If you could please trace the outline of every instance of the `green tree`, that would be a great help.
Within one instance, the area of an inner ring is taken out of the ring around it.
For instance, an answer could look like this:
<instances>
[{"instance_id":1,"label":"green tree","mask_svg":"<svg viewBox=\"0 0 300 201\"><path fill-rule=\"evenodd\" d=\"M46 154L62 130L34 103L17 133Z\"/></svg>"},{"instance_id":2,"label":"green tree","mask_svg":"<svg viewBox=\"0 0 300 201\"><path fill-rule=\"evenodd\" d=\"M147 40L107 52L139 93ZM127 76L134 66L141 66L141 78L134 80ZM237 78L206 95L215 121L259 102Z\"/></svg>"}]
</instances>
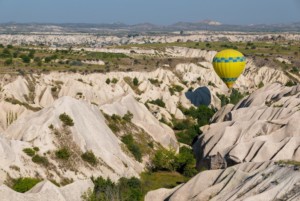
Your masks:
<instances>
[{"instance_id":1,"label":"green tree","mask_svg":"<svg viewBox=\"0 0 300 201\"><path fill-rule=\"evenodd\" d=\"M160 171L158 170L167 171L172 171L176 170L176 158L175 151L173 150L168 150L161 148L156 152L154 157L152 161L153 169L155 171Z\"/></svg>"},{"instance_id":2,"label":"green tree","mask_svg":"<svg viewBox=\"0 0 300 201\"><path fill-rule=\"evenodd\" d=\"M26 63L30 63L31 60L29 56L27 55L22 55L21 57L23 62Z\"/></svg>"},{"instance_id":3,"label":"green tree","mask_svg":"<svg viewBox=\"0 0 300 201\"><path fill-rule=\"evenodd\" d=\"M139 84L139 82L137 78L135 77L133 80L133 84L134 86L138 86Z\"/></svg>"}]
</instances>

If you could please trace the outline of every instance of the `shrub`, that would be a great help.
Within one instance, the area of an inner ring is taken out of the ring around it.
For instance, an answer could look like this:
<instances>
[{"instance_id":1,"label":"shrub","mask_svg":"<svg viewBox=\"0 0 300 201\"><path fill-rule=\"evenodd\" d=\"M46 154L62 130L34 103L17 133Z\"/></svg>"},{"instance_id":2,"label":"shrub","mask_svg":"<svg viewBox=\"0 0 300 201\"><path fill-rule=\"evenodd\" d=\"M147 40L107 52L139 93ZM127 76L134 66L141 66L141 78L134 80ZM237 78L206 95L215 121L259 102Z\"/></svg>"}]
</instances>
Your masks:
<instances>
[{"instance_id":1,"label":"shrub","mask_svg":"<svg viewBox=\"0 0 300 201\"><path fill-rule=\"evenodd\" d=\"M35 178L20 178L18 179L13 181L13 184L12 189L18 192L22 193L26 192L36 185L36 184L40 182L42 180Z\"/></svg>"},{"instance_id":2,"label":"shrub","mask_svg":"<svg viewBox=\"0 0 300 201\"><path fill-rule=\"evenodd\" d=\"M133 115L129 110L123 117L122 119L128 122L132 122L131 121L133 117Z\"/></svg>"},{"instance_id":3,"label":"shrub","mask_svg":"<svg viewBox=\"0 0 300 201\"><path fill-rule=\"evenodd\" d=\"M265 84L261 81L258 86L258 88L262 88L264 85Z\"/></svg>"},{"instance_id":4,"label":"shrub","mask_svg":"<svg viewBox=\"0 0 300 201\"><path fill-rule=\"evenodd\" d=\"M136 160L140 162L142 161L142 156L141 151L139 147L134 140L132 134L127 134L129 135L122 136L122 142L126 145L128 149L133 155Z\"/></svg>"},{"instance_id":5,"label":"shrub","mask_svg":"<svg viewBox=\"0 0 300 201\"><path fill-rule=\"evenodd\" d=\"M111 82L114 84L116 84L118 81L118 79L114 78L113 78Z\"/></svg>"},{"instance_id":6,"label":"shrub","mask_svg":"<svg viewBox=\"0 0 300 201\"><path fill-rule=\"evenodd\" d=\"M69 126L73 126L74 124L74 123L71 117L65 113L64 113L60 115L59 118L63 123L64 125Z\"/></svg>"},{"instance_id":7,"label":"shrub","mask_svg":"<svg viewBox=\"0 0 300 201\"><path fill-rule=\"evenodd\" d=\"M161 107L165 107L165 104L162 99L155 99L157 100L153 100L149 101L149 103L157 105Z\"/></svg>"},{"instance_id":8,"label":"shrub","mask_svg":"<svg viewBox=\"0 0 300 201\"><path fill-rule=\"evenodd\" d=\"M49 163L46 157L44 157L39 155L35 155L32 157L32 161L35 163L47 166Z\"/></svg>"},{"instance_id":9,"label":"shrub","mask_svg":"<svg viewBox=\"0 0 300 201\"><path fill-rule=\"evenodd\" d=\"M82 197L84 201L105 201L112 200L133 201L139 201L143 200L142 186L142 182L137 178L133 177L128 179L123 177L119 179L118 183L116 183L112 182L109 178L107 179L101 178L103 177L99 177L96 179L92 178L94 185L94 189L95 190L86 192Z\"/></svg>"},{"instance_id":10,"label":"shrub","mask_svg":"<svg viewBox=\"0 0 300 201\"><path fill-rule=\"evenodd\" d=\"M289 87L297 85L297 83L293 81L290 80L284 85Z\"/></svg>"},{"instance_id":11,"label":"shrub","mask_svg":"<svg viewBox=\"0 0 300 201\"><path fill-rule=\"evenodd\" d=\"M176 133L176 137L179 142L182 143L189 145L193 145L192 144L196 136L197 136L201 133L199 133L199 129L198 125L194 125L190 127L183 131Z\"/></svg>"},{"instance_id":12,"label":"shrub","mask_svg":"<svg viewBox=\"0 0 300 201\"><path fill-rule=\"evenodd\" d=\"M21 55L23 56L21 57L23 62L26 63L30 63L30 59L31 60L29 56L25 55Z\"/></svg>"},{"instance_id":13,"label":"shrub","mask_svg":"<svg viewBox=\"0 0 300 201\"><path fill-rule=\"evenodd\" d=\"M111 81L108 77L106 80L106 84L108 84L109 85Z\"/></svg>"},{"instance_id":14,"label":"shrub","mask_svg":"<svg viewBox=\"0 0 300 201\"><path fill-rule=\"evenodd\" d=\"M111 130L115 133L120 132L121 131L117 124L115 123L109 123L108 125Z\"/></svg>"},{"instance_id":15,"label":"shrub","mask_svg":"<svg viewBox=\"0 0 300 201\"><path fill-rule=\"evenodd\" d=\"M68 160L71 155L69 150L67 149L69 148L63 148L61 149L56 151L55 154L57 158L64 160Z\"/></svg>"},{"instance_id":16,"label":"shrub","mask_svg":"<svg viewBox=\"0 0 300 201\"><path fill-rule=\"evenodd\" d=\"M32 157L33 156L35 155L35 150L34 150L31 148L26 148L22 150L24 151L23 152L27 154L27 155Z\"/></svg>"},{"instance_id":17,"label":"shrub","mask_svg":"<svg viewBox=\"0 0 300 201\"><path fill-rule=\"evenodd\" d=\"M82 159L90 164L94 166L97 165L98 162L96 157L92 151L88 151L84 153L81 155L81 157Z\"/></svg>"},{"instance_id":18,"label":"shrub","mask_svg":"<svg viewBox=\"0 0 300 201\"><path fill-rule=\"evenodd\" d=\"M217 96L221 101L221 105L222 107L230 103L230 99L226 96L223 94L218 94L217 92Z\"/></svg>"},{"instance_id":19,"label":"shrub","mask_svg":"<svg viewBox=\"0 0 300 201\"><path fill-rule=\"evenodd\" d=\"M245 97L245 94L241 94L238 90L234 89L233 88L230 96L230 103L234 104L234 105L238 103L241 99Z\"/></svg>"},{"instance_id":20,"label":"shrub","mask_svg":"<svg viewBox=\"0 0 300 201\"><path fill-rule=\"evenodd\" d=\"M39 147L33 147L33 149L37 152L40 150Z\"/></svg>"},{"instance_id":21,"label":"shrub","mask_svg":"<svg viewBox=\"0 0 300 201\"><path fill-rule=\"evenodd\" d=\"M182 86L178 85L171 85L173 86L169 87L169 91L172 96L173 94L174 96L175 92L180 92L184 90L184 88ZM186 83L187 85L187 82Z\"/></svg>"},{"instance_id":22,"label":"shrub","mask_svg":"<svg viewBox=\"0 0 300 201\"><path fill-rule=\"evenodd\" d=\"M181 147L179 153L176 157L176 170L180 173L184 175L184 176L191 177L197 174L198 172L195 167L196 167L196 161L192 152L192 150L186 147Z\"/></svg>"},{"instance_id":23,"label":"shrub","mask_svg":"<svg viewBox=\"0 0 300 201\"><path fill-rule=\"evenodd\" d=\"M135 77L133 80L133 84L134 86L138 86L139 84L139 82L137 78Z\"/></svg>"},{"instance_id":24,"label":"shrub","mask_svg":"<svg viewBox=\"0 0 300 201\"><path fill-rule=\"evenodd\" d=\"M175 151L173 150L168 150L161 148L156 152L154 157L152 161L153 169L155 171L163 170L164 171L174 171L176 168L176 160Z\"/></svg>"},{"instance_id":25,"label":"shrub","mask_svg":"<svg viewBox=\"0 0 300 201\"><path fill-rule=\"evenodd\" d=\"M192 107L189 109L183 109L183 112L185 115L193 117L195 119L197 119L198 126L200 127L208 124L210 119L211 119L214 114L214 111L207 106L203 105L201 105L197 108Z\"/></svg>"},{"instance_id":26,"label":"shrub","mask_svg":"<svg viewBox=\"0 0 300 201\"><path fill-rule=\"evenodd\" d=\"M9 65L13 64L13 62L12 58L7 58L9 59L6 59L4 63L5 65Z\"/></svg>"}]
</instances>

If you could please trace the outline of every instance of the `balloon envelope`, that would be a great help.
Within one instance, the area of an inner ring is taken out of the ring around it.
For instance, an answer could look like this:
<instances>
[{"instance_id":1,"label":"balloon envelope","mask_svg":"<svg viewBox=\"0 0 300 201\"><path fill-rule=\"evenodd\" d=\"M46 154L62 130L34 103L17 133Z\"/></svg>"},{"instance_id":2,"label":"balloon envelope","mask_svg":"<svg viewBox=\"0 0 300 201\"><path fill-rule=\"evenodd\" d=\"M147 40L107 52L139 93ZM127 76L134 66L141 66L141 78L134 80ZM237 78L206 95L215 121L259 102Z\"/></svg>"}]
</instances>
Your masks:
<instances>
[{"instance_id":1,"label":"balloon envelope","mask_svg":"<svg viewBox=\"0 0 300 201\"><path fill-rule=\"evenodd\" d=\"M228 88L232 88L234 83L243 71L245 67L246 63L246 60L243 54L238 51L230 49L226 49L228 50L223 50L216 54L214 58L213 59L213 65L214 69L217 74L223 81L227 86Z\"/></svg>"}]
</instances>

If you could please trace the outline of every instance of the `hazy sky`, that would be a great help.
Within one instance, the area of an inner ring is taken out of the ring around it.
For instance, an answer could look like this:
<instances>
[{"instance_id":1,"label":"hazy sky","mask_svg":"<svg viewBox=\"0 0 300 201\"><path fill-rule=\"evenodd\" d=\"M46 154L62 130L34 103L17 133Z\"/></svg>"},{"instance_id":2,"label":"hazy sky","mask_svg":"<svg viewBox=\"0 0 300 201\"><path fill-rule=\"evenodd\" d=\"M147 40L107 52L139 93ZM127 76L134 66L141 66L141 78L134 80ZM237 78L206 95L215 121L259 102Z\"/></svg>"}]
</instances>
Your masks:
<instances>
[{"instance_id":1,"label":"hazy sky","mask_svg":"<svg viewBox=\"0 0 300 201\"><path fill-rule=\"evenodd\" d=\"M281 23L300 22L300 0L146 0L53 0L0 0L0 23L7 22L47 22L64 23L68 22L97 23L108 23L121 22L129 24L133 24L147 22L164 25L171 24L180 21L196 22L206 19L216 20L228 24L240 24Z\"/></svg>"}]
</instances>

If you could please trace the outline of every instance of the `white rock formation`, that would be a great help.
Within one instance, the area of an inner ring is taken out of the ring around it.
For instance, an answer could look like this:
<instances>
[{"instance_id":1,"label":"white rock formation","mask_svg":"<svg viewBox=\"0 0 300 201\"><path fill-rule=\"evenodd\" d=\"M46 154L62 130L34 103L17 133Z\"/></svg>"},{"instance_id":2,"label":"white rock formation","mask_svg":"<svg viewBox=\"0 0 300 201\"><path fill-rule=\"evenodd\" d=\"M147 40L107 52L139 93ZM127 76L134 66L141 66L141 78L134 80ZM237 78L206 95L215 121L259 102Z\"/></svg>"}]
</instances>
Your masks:
<instances>
[{"instance_id":1,"label":"white rock formation","mask_svg":"<svg viewBox=\"0 0 300 201\"><path fill-rule=\"evenodd\" d=\"M176 151L179 147L174 132L171 128L166 125L159 122L150 112L144 104L138 103L132 95L128 95L123 97L119 100L111 104L105 104L100 107L104 113L111 115L115 114L123 116L129 111L133 114L132 124L133 123L139 127L144 129L150 136L152 136L155 141L158 142L165 147L168 148L173 147Z\"/></svg>"},{"instance_id":2,"label":"white rock formation","mask_svg":"<svg viewBox=\"0 0 300 201\"><path fill-rule=\"evenodd\" d=\"M92 150L98 158L99 157L104 164L100 169L89 171L83 166L79 165L78 170L81 175L88 177L97 174L104 176L108 176L113 179L124 176L124 177L137 176L142 171L143 166L125 154L122 150L120 144L121 144L120 140L116 137L105 123L105 119L97 107L91 104L88 104L70 97L63 97L55 101L52 106L24 117L19 118L2 134L10 139L17 140L29 143L40 148L40 153L45 153L50 150L51 151L56 150L58 146L57 137L49 127L51 124L56 128L62 128L62 123L59 118L60 115L64 113L68 114L74 121L74 126L70 127L70 140L74 142L80 149L83 152ZM78 178L75 173L70 172L72 178ZM44 171L41 167L40 171Z\"/></svg>"},{"instance_id":3,"label":"white rock formation","mask_svg":"<svg viewBox=\"0 0 300 201\"><path fill-rule=\"evenodd\" d=\"M91 180L83 180L81 181L77 181L73 183L63 187L57 187L52 183L48 181L44 181L37 184L30 190L24 193L19 193L11 189L4 185L0 185L0 201L37 201L37 200L42 201L81 201L82 199L81 197L83 193L94 186Z\"/></svg>"},{"instance_id":4,"label":"white rock formation","mask_svg":"<svg viewBox=\"0 0 300 201\"><path fill-rule=\"evenodd\" d=\"M292 166L282 166L276 165L271 162L266 162L264 163L245 163L228 168L224 170L213 170L201 172L185 184L178 186L173 189L161 189L149 192L145 197L145 201L165 201L163 200L176 201L188 200L193 201L225 201L223 200L232 201L255 201L259 200L263 201L282 200L286 200L295 201L300 199L299 189L300 189L300 172Z\"/></svg>"},{"instance_id":5,"label":"white rock formation","mask_svg":"<svg viewBox=\"0 0 300 201\"><path fill-rule=\"evenodd\" d=\"M228 109L224 109L216 115L215 119L216 123L211 124L199 138L199 140L193 145L198 161L198 166L202 159L215 155L219 153L228 160L236 163L249 162L262 162L272 160L300 160L300 153L298 148L300 143L299 132L300 128L299 126L300 112L299 108L300 102L300 86L286 87L276 83L262 88L258 90L242 101L229 111Z\"/></svg>"}]
</instances>

